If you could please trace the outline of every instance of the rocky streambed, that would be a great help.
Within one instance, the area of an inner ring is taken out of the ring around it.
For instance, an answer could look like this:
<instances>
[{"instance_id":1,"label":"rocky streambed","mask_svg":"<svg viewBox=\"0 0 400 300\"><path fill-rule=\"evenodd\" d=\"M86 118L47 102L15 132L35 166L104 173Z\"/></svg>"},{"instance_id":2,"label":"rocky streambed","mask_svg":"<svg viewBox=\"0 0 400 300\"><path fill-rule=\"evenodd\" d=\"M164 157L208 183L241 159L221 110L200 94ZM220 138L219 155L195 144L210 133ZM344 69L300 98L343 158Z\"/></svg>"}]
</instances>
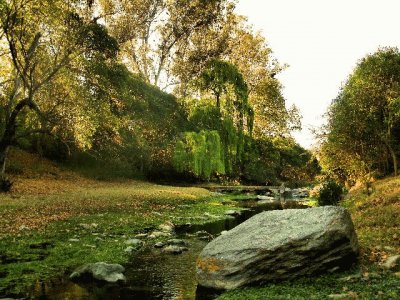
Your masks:
<instances>
[{"instance_id":1,"label":"rocky streambed","mask_svg":"<svg viewBox=\"0 0 400 300\"><path fill-rule=\"evenodd\" d=\"M47 299L214 299L218 292L198 287L196 277L196 260L203 249L210 241L253 216L263 211L270 210L305 207L300 201L292 200L282 202L276 199L263 197L238 202L238 206L245 210L231 209L226 211L226 217L222 219L215 216L215 220L202 224L187 224L176 226L168 222L153 230L140 234L125 241L126 245L125 251L130 254L131 260L124 266L123 279L113 283L94 279L86 273L81 278L75 274L74 278L67 277L50 282L38 284L34 293L34 298ZM82 266L81 269L88 270L94 266ZM105 275L111 278L119 278L120 275ZM119 267L110 267L110 269L120 270Z\"/></svg>"}]
</instances>

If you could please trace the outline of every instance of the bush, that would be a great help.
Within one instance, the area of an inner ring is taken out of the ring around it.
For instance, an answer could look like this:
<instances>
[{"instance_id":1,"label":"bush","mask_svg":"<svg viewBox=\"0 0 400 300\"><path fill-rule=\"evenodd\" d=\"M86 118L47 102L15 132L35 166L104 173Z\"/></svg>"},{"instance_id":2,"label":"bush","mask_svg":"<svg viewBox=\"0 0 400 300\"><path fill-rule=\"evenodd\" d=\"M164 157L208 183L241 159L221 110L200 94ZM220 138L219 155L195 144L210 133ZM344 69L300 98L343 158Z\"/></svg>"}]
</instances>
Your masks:
<instances>
[{"instance_id":1,"label":"bush","mask_svg":"<svg viewBox=\"0 0 400 300\"><path fill-rule=\"evenodd\" d=\"M13 184L5 175L0 175L0 192L8 192L10 191Z\"/></svg>"},{"instance_id":2,"label":"bush","mask_svg":"<svg viewBox=\"0 0 400 300\"><path fill-rule=\"evenodd\" d=\"M341 200L343 192L343 187L339 184L332 180L327 180L329 181L324 182L321 187L319 192L318 203L319 206L333 205L337 205L340 200Z\"/></svg>"}]
</instances>

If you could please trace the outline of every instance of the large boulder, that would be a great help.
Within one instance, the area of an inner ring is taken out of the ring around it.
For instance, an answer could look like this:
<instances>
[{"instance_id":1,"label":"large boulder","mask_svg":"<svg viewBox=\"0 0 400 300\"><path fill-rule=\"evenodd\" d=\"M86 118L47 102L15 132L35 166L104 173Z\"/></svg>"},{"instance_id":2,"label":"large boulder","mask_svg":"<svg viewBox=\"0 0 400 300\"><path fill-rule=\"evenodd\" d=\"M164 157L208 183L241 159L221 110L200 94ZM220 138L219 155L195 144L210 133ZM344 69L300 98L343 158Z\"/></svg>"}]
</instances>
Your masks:
<instances>
[{"instance_id":1,"label":"large boulder","mask_svg":"<svg viewBox=\"0 0 400 300\"><path fill-rule=\"evenodd\" d=\"M212 241L203 249L197 261L197 278L200 285L205 287L217 289L233 289L243 286L288 279L347 268L356 260L359 249L354 227L349 213L344 208L329 206L315 208L282 210L264 212L255 216Z\"/></svg>"},{"instance_id":2,"label":"large boulder","mask_svg":"<svg viewBox=\"0 0 400 300\"><path fill-rule=\"evenodd\" d=\"M106 282L111 283L115 283L119 281L125 281L125 276L123 275L124 267L118 264L109 264L102 262L93 263L87 264L77 269L70 275L70 279L74 281L83 281L94 280Z\"/></svg>"}]
</instances>

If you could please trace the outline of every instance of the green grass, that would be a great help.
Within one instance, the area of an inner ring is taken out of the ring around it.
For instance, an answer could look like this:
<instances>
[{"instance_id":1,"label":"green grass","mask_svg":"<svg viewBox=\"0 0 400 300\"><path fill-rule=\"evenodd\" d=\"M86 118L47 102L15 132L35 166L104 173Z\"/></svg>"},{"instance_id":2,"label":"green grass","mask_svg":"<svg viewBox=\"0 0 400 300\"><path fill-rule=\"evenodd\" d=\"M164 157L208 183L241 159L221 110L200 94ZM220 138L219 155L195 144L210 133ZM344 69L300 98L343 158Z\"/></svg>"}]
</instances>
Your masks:
<instances>
[{"instance_id":1,"label":"green grass","mask_svg":"<svg viewBox=\"0 0 400 300\"><path fill-rule=\"evenodd\" d=\"M237 300L292 299L300 300L303 299L329 299L328 295L337 294L347 294L347 299L400 299L400 293L399 278L392 274L382 272L377 269L377 273L373 273L373 278L360 274L359 270L354 270L349 272L312 278L307 278L279 283L270 284L263 287L255 287L236 290L226 293L219 297L218 300Z\"/></svg>"},{"instance_id":2,"label":"green grass","mask_svg":"<svg viewBox=\"0 0 400 300\"><path fill-rule=\"evenodd\" d=\"M126 247L125 240L147 230L154 228L168 220L176 224L207 222L210 218L205 213L222 216L229 205L226 198L219 198L204 189L192 188L169 187L140 182L125 182L121 183L102 183L95 187L77 188L66 193L58 193L46 195L23 194L16 198L11 195L0 195L0 297L8 295L25 296L27 291L37 282L47 280L70 272L75 268L85 263L101 261L116 263L126 263L129 257L124 251ZM70 239L79 239L79 242L71 242ZM41 249L40 244L48 245Z\"/></svg>"}]
</instances>

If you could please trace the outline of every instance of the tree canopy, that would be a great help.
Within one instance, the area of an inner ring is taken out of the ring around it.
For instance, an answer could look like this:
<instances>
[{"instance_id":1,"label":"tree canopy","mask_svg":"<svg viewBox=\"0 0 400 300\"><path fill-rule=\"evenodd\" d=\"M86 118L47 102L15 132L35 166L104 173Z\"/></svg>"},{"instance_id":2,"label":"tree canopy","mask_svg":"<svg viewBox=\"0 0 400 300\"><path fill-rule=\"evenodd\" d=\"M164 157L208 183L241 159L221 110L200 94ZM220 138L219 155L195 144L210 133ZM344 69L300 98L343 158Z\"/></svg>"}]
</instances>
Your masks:
<instances>
[{"instance_id":1,"label":"tree canopy","mask_svg":"<svg viewBox=\"0 0 400 300\"><path fill-rule=\"evenodd\" d=\"M400 53L397 48L383 48L367 56L360 61L341 90L337 98L333 102L328 112L328 123L325 129L326 133L323 140L321 149L322 153L322 162L326 169L334 173L342 179L355 180L372 176L388 174L392 172L397 175L398 163L400 130Z\"/></svg>"},{"instance_id":2,"label":"tree canopy","mask_svg":"<svg viewBox=\"0 0 400 300\"><path fill-rule=\"evenodd\" d=\"M48 0L1 0L0 5L0 63L2 67L0 75L0 163L4 179L8 149L15 146L60 160L74 160L108 162L112 168L120 168L128 176L145 176L152 178L170 177L183 175L202 180L212 180L224 178L261 182L285 179L282 171L284 151L277 142L277 137L289 141L291 131L299 126L299 118L296 108L287 108L282 93L282 85L274 76L284 69L273 57L264 37L254 31L245 18L235 13L235 2L228 0L199 1L161 0L132 1L120 0L70 1ZM298 147L291 141L288 147Z\"/></svg>"}]
</instances>

